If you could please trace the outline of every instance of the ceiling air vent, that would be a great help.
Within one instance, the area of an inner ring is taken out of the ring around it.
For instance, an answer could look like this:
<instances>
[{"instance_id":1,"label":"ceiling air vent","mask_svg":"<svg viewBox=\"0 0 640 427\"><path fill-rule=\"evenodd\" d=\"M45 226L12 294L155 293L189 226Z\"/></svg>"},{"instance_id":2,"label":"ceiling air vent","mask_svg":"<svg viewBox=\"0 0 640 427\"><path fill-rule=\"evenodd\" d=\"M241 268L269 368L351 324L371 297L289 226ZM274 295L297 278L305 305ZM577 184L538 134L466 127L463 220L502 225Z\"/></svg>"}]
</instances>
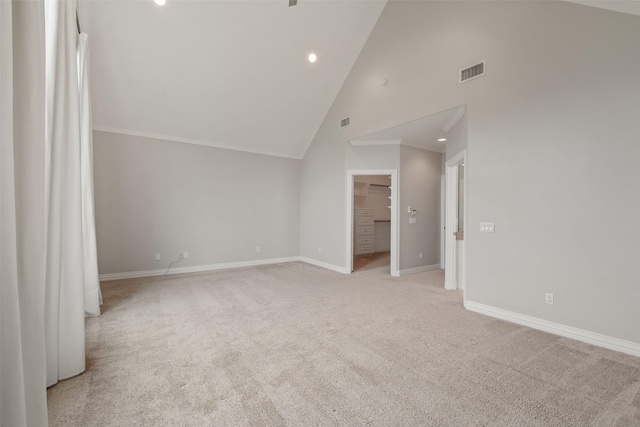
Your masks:
<instances>
[{"instance_id":1,"label":"ceiling air vent","mask_svg":"<svg viewBox=\"0 0 640 427\"><path fill-rule=\"evenodd\" d=\"M460 79L459 83L461 83L483 76L485 67L485 61L482 62L467 68L460 70Z\"/></svg>"},{"instance_id":2,"label":"ceiling air vent","mask_svg":"<svg viewBox=\"0 0 640 427\"><path fill-rule=\"evenodd\" d=\"M346 118L340 120L340 127L343 128L349 125L350 125L350 117L346 117Z\"/></svg>"}]
</instances>

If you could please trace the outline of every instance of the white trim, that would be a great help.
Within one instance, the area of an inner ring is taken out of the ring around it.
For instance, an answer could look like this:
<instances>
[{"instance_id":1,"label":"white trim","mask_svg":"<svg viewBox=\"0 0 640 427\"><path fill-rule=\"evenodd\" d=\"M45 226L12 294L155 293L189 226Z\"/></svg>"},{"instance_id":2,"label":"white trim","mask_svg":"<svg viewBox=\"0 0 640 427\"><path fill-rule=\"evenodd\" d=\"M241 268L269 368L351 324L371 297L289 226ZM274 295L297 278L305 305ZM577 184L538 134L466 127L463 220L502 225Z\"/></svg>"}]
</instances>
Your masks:
<instances>
[{"instance_id":1,"label":"white trim","mask_svg":"<svg viewBox=\"0 0 640 427\"><path fill-rule=\"evenodd\" d=\"M350 140L351 145L356 146L395 146L399 145L408 146L428 151L431 151L440 153L444 153L447 145L436 145L429 143L424 143L408 141L409 140L396 139L382 140L384 139L376 140L367 140L357 139L355 140Z\"/></svg>"},{"instance_id":2,"label":"white trim","mask_svg":"<svg viewBox=\"0 0 640 427\"><path fill-rule=\"evenodd\" d=\"M441 206L440 219L440 268L445 270L445 229L446 211L445 207L446 181L446 175L442 173L441 178L441 185L440 189L441 193L440 202Z\"/></svg>"},{"instance_id":3,"label":"white trim","mask_svg":"<svg viewBox=\"0 0 640 427\"><path fill-rule=\"evenodd\" d=\"M331 264L316 260L304 257L298 257L298 260L312 265L320 267L337 272L343 274L350 274L350 271L347 270L347 268Z\"/></svg>"},{"instance_id":4,"label":"white trim","mask_svg":"<svg viewBox=\"0 0 640 427\"><path fill-rule=\"evenodd\" d=\"M455 239L452 235L452 231L455 227L455 214L457 193L455 187L451 182L457 182L456 172L457 168L450 167L448 162L446 166L445 191L445 210L446 214L445 223L445 283L444 285L445 289L453 290L456 289Z\"/></svg>"},{"instance_id":5,"label":"white trim","mask_svg":"<svg viewBox=\"0 0 640 427\"><path fill-rule=\"evenodd\" d=\"M354 197L353 193L354 185L354 177L358 175L376 175L391 176L391 193L390 204L391 208L390 267L390 274L395 277L399 277L399 224L398 220L399 198L399 181L397 169L375 169L353 170L347 170L346 189L346 208L347 206L346 219L347 231L345 240L346 242L346 265L345 269L349 275L353 270L353 236L354 232L353 225Z\"/></svg>"},{"instance_id":6,"label":"white trim","mask_svg":"<svg viewBox=\"0 0 640 427\"><path fill-rule=\"evenodd\" d=\"M465 207L463 220L466 240L468 233L467 219L468 213L468 206L467 202L468 190L468 173L467 150L465 149L446 161L446 176L445 181L446 191L445 210L446 214L445 225L445 288L450 290L457 289L461 289L466 290L466 244L462 246L461 260L457 260L456 247L456 241L452 230L457 229L456 219L458 210L457 204L458 190L457 192L458 175L458 165L465 162L464 199ZM461 262L461 277L457 278L457 272L456 263Z\"/></svg>"},{"instance_id":7,"label":"white trim","mask_svg":"<svg viewBox=\"0 0 640 427\"><path fill-rule=\"evenodd\" d=\"M206 265L177 267L171 268L167 274L168 275L182 274L230 269L263 265L283 263L296 261L300 261L300 257L287 257L283 258L277 258L257 260L223 263ZM159 276L163 276L168 269L164 268L162 269L116 273L100 274L99 281L108 281L126 279Z\"/></svg>"},{"instance_id":8,"label":"white trim","mask_svg":"<svg viewBox=\"0 0 640 427\"><path fill-rule=\"evenodd\" d=\"M378 140L365 140L359 139L357 140L350 140L350 143L354 146L368 146L389 145L402 145L402 139Z\"/></svg>"},{"instance_id":9,"label":"white trim","mask_svg":"<svg viewBox=\"0 0 640 427\"><path fill-rule=\"evenodd\" d=\"M97 131L132 136L190 144L230 150L277 157L288 158L300 160L304 157L300 155L293 155L276 152L249 149L225 144L218 143L211 141L200 140L168 135L117 128L102 126L93 126L93 131Z\"/></svg>"},{"instance_id":10,"label":"white trim","mask_svg":"<svg viewBox=\"0 0 640 427\"><path fill-rule=\"evenodd\" d=\"M640 344L577 328L521 314L467 300L463 305L467 310L532 328L595 345L635 356L640 357Z\"/></svg>"},{"instance_id":11,"label":"white trim","mask_svg":"<svg viewBox=\"0 0 640 427\"><path fill-rule=\"evenodd\" d=\"M432 264L434 265L430 265L418 267L407 269L401 270L399 271L400 275L401 276L405 275L419 273L434 270L441 269L440 264Z\"/></svg>"}]
</instances>

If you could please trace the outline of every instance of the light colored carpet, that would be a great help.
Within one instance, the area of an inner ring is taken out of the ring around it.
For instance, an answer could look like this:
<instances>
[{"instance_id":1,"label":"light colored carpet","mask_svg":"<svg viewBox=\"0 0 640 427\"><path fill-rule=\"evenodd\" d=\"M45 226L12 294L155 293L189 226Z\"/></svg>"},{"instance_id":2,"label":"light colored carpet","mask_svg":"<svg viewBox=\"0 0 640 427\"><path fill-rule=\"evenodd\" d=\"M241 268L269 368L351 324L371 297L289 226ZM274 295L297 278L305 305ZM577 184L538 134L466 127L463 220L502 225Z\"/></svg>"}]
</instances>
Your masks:
<instances>
[{"instance_id":1,"label":"light colored carpet","mask_svg":"<svg viewBox=\"0 0 640 427\"><path fill-rule=\"evenodd\" d=\"M361 426L640 426L640 359L464 311L459 293L442 290L443 272L438 270L393 279L376 267L347 276L298 262L201 274L103 282L104 305L102 317L87 319L87 372L48 389L50 426Z\"/></svg>"}]
</instances>

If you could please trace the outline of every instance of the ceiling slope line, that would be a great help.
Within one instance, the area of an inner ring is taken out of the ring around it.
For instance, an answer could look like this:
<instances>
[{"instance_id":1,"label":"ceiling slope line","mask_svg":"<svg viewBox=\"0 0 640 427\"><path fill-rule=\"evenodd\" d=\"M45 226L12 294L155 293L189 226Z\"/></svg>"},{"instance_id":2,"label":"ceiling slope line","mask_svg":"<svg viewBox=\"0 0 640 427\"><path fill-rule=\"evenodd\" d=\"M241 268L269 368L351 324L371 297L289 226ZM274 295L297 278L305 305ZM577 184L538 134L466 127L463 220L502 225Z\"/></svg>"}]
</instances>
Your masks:
<instances>
[{"instance_id":1,"label":"ceiling slope line","mask_svg":"<svg viewBox=\"0 0 640 427\"><path fill-rule=\"evenodd\" d=\"M640 3L635 0L564 0L568 2L591 7L609 10L611 11L635 15L640 15Z\"/></svg>"},{"instance_id":2,"label":"ceiling slope line","mask_svg":"<svg viewBox=\"0 0 640 427\"><path fill-rule=\"evenodd\" d=\"M380 3L380 7L367 33L360 46L355 50L357 53L353 58L350 65L347 69L346 73L340 79L340 84L333 95L328 101L324 109L325 112L315 129L307 143L303 148L302 159L304 157L311 146L314 142L319 132L330 113L350 75L353 68L356 64L370 37L386 5L388 0L378 0ZM346 117L347 115L342 116Z\"/></svg>"},{"instance_id":3,"label":"ceiling slope line","mask_svg":"<svg viewBox=\"0 0 640 427\"><path fill-rule=\"evenodd\" d=\"M403 140L399 139L361 139L359 140L355 139L353 140L349 140L350 143L355 146L362 146L383 145L401 145Z\"/></svg>"},{"instance_id":4,"label":"ceiling slope line","mask_svg":"<svg viewBox=\"0 0 640 427\"><path fill-rule=\"evenodd\" d=\"M287 154L268 151L256 150L247 149L213 142L167 135L117 128L102 126L94 126L92 131L97 131L131 136L175 142L209 147L261 155L299 160L301 160L302 156L295 156Z\"/></svg>"},{"instance_id":5,"label":"ceiling slope line","mask_svg":"<svg viewBox=\"0 0 640 427\"><path fill-rule=\"evenodd\" d=\"M464 115L466 110L465 106L459 106L456 110L453 115L448 122L443 125L442 129L444 133L448 133L459 120Z\"/></svg>"}]
</instances>

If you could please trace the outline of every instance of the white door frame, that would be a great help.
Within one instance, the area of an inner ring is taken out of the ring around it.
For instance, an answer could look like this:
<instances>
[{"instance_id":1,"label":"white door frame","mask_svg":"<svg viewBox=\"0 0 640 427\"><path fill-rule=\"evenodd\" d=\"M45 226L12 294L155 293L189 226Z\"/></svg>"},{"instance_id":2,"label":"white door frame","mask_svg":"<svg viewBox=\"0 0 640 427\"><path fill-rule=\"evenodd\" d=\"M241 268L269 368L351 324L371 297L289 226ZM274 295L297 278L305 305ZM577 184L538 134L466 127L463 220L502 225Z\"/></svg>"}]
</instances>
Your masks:
<instances>
[{"instance_id":1,"label":"white door frame","mask_svg":"<svg viewBox=\"0 0 640 427\"><path fill-rule=\"evenodd\" d=\"M440 261L440 268L444 270L445 268L445 264L446 254L445 250L446 246L445 242L446 236L445 228L446 220L446 203L446 174L441 174L440 199Z\"/></svg>"},{"instance_id":2,"label":"white door frame","mask_svg":"<svg viewBox=\"0 0 640 427\"><path fill-rule=\"evenodd\" d=\"M399 185L397 169L366 169L362 170L347 170L347 189L346 193L347 201L347 222L346 245L346 252L347 256L346 263L347 274L353 273L353 246L354 224L353 216L354 208L354 177L360 175L376 175L391 176L391 196L390 201L391 211L391 215L390 270L391 276L397 277L400 275L399 270L399 239L398 206L399 201L398 192Z\"/></svg>"},{"instance_id":3,"label":"white door frame","mask_svg":"<svg viewBox=\"0 0 640 427\"><path fill-rule=\"evenodd\" d=\"M446 218L445 235L445 288L451 290L458 289L462 289L466 290L466 241L468 233L467 220L468 205L467 202L468 165L467 160L467 150L465 149L446 162L446 177L445 181L446 193L446 205L445 214ZM463 221L465 237L459 259L458 258L456 249L457 245L454 231L457 231L457 215L458 209L457 202L458 192L457 188L458 184L458 164L465 163L464 195L463 195L465 208ZM460 263L460 277L457 277L457 263Z\"/></svg>"}]
</instances>

